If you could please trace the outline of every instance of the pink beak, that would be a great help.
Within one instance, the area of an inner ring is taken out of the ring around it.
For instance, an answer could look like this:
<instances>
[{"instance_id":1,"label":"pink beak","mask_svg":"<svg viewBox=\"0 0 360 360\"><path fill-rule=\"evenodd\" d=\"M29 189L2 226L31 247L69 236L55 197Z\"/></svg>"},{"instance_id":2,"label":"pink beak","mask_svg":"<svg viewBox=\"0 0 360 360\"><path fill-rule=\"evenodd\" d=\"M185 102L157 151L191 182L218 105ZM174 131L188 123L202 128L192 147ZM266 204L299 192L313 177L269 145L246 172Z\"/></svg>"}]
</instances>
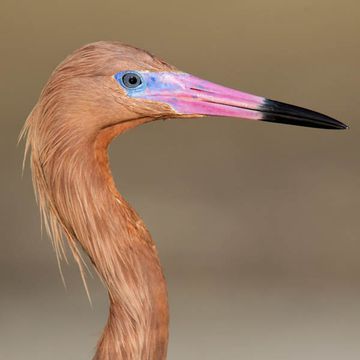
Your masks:
<instances>
[{"instance_id":1,"label":"pink beak","mask_svg":"<svg viewBox=\"0 0 360 360\"><path fill-rule=\"evenodd\" d=\"M329 129L346 129L348 126L337 120L317 112L303 108L271 100L261 97L245 93L206 81L186 73L178 72L144 72L136 72L136 76L141 76L141 85L135 88L126 88L123 86L127 92L128 96L166 103L172 107L179 115L192 115L196 116L203 115L233 117L311 127ZM124 73L119 73L115 75L116 80L122 84L121 80Z\"/></svg>"}]
</instances>

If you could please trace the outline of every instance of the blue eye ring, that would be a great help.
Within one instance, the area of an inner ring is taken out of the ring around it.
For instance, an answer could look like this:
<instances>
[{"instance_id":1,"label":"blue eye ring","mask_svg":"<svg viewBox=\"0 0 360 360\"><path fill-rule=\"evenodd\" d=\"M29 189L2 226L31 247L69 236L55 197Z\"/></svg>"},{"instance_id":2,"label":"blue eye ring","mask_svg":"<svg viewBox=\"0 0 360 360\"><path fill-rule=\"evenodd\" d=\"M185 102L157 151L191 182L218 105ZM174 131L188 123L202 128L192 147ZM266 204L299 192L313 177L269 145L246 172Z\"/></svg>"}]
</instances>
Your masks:
<instances>
[{"instance_id":1,"label":"blue eye ring","mask_svg":"<svg viewBox=\"0 0 360 360\"><path fill-rule=\"evenodd\" d=\"M143 85L143 80L140 74L136 72L130 71L128 72L126 72L122 75L121 82L124 87L128 89L135 89L141 87L142 83Z\"/></svg>"}]
</instances>

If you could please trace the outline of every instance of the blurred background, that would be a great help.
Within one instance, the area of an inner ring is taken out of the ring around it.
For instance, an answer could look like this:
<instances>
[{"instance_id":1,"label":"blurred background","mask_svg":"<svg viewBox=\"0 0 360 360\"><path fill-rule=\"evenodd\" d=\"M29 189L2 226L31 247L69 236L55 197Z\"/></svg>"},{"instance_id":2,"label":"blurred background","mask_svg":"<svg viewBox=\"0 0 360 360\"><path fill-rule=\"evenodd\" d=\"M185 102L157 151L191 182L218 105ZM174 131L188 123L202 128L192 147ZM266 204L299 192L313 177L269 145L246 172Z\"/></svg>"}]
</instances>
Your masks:
<instances>
[{"instance_id":1,"label":"blurred background","mask_svg":"<svg viewBox=\"0 0 360 360\"><path fill-rule=\"evenodd\" d=\"M0 360L90 359L107 317L107 294L96 275L89 279L93 303L90 307L75 263L63 266L67 289L62 284L53 250L47 235L41 236L38 209L34 199L29 168L21 175L23 144L16 146L18 134L51 71L70 52L86 43L101 40L118 40L147 49L187 72L234 88L324 112L349 124L350 131L327 131L229 119L174 120L149 124L121 136L111 146L111 161L114 176L120 190L144 219L157 243L169 286L171 313L171 338L168 357L173 360L218 359L297 359L360 359L360 210L359 125L360 2L353 0L251 1L149 1L145 2L65 0L47 1L3 0L0 18L1 62L1 127L0 281Z\"/></svg>"}]
</instances>

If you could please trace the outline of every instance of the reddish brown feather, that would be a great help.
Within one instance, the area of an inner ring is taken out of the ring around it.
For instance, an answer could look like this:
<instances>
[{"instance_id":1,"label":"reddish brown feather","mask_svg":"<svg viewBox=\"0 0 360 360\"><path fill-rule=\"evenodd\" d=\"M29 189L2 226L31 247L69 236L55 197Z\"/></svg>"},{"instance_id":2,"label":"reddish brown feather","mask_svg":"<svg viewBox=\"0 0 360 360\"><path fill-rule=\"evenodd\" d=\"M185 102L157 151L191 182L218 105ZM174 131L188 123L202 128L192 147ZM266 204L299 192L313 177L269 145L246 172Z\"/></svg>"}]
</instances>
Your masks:
<instances>
[{"instance_id":1,"label":"reddish brown feather","mask_svg":"<svg viewBox=\"0 0 360 360\"><path fill-rule=\"evenodd\" d=\"M21 135L26 137L26 152L31 149L31 164L34 187L46 228L51 237L59 260L65 257L62 235L64 235L84 277L82 262L78 246L80 245L88 255L108 289L110 300L109 318L95 356L95 360L133 359L140 360L165 360L168 338L168 312L166 286L154 243L141 219L117 191L110 171L107 150L110 141L116 136L131 128L158 118L172 117L176 115L167 105L128 99L111 76L117 72L126 70L176 71L176 69L146 52L121 43L109 42L99 42L84 46L65 59L54 71L44 88L37 103L28 118Z\"/></svg>"}]
</instances>

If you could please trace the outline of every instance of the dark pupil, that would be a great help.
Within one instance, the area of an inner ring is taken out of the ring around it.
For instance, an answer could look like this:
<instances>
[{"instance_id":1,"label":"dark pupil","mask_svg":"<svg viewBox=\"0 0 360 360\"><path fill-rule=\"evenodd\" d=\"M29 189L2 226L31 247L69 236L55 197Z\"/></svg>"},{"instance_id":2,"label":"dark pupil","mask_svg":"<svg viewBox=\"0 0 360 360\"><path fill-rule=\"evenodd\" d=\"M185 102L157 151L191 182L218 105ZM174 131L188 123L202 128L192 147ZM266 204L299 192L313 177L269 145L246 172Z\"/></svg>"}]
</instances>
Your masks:
<instances>
[{"instance_id":1,"label":"dark pupil","mask_svg":"<svg viewBox=\"0 0 360 360\"><path fill-rule=\"evenodd\" d=\"M130 76L128 80L130 84L135 85L138 81L138 79L134 76Z\"/></svg>"},{"instance_id":2,"label":"dark pupil","mask_svg":"<svg viewBox=\"0 0 360 360\"><path fill-rule=\"evenodd\" d=\"M125 86L129 88L133 88L137 87L142 83L141 78L136 74L132 73L128 73L123 76L123 82Z\"/></svg>"}]
</instances>

